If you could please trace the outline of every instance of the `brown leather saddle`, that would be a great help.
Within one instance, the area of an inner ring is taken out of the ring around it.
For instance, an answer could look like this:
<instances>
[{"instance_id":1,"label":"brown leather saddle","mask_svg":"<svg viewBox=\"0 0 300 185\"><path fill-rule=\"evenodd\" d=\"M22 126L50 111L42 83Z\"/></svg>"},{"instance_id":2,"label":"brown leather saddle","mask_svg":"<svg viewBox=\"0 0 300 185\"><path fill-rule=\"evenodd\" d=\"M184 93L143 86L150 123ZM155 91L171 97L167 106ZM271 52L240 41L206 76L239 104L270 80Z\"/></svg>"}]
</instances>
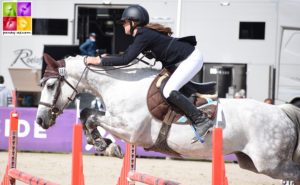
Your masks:
<instances>
[{"instance_id":1,"label":"brown leather saddle","mask_svg":"<svg viewBox=\"0 0 300 185\"><path fill-rule=\"evenodd\" d=\"M168 124L168 119L171 123L180 123L177 122L180 117L184 116L184 114L174 107L168 103L162 95L162 91L163 87L167 81L171 73L168 70L164 69L157 76L153 81L148 91L147 99L147 103L149 111L153 117ZM189 82L185 86L180 89L180 92L190 99L191 103L192 101L196 107L200 107L208 103L209 100L217 100L216 87L216 82L202 83ZM216 109L216 105L208 105L204 107L199 109L205 113L208 118L212 119L215 117ZM190 120L184 123L189 124Z\"/></svg>"},{"instance_id":2,"label":"brown leather saddle","mask_svg":"<svg viewBox=\"0 0 300 185\"><path fill-rule=\"evenodd\" d=\"M158 137L155 144L151 147L145 149L169 154L170 155L180 157L180 155L169 147L166 141L172 123L179 124L191 124L190 120L186 119L183 113L176 108L169 104L162 95L162 90L172 72L164 68L156 77L151 84L148 91L147 97L147 101L148 109L154 118L160 120L165 124L163 124ZM180 91L182 93L187 97L209 118L213 120L215 118L217 110L217 104L206 104L210 101L216 101L218 97L216 91L216 82L198 83L191 81L181 88Z\"/></svg>"}]
</instances>

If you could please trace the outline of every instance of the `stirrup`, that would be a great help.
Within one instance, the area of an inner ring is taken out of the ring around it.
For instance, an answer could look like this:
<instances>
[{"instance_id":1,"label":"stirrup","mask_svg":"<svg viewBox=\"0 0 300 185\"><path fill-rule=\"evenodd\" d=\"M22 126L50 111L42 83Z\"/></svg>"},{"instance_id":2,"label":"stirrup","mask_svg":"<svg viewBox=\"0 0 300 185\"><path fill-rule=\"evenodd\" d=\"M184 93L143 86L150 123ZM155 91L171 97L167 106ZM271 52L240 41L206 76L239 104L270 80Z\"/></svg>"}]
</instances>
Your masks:
<instances>
[{"instance_id":1,"label":"stirrup","mask_svg":"<svg viewBox=\"0 0 300 185\"><path fill-rule=\"evenodd\" d=\"M198 133L196 128L195 128L193 124L190 125L195 135L196 136L192 139L192 143L190 144L193 144L198 141L201 141L199 142L204 143L205 142L203 137L201 137L199 133ZM205 133L204 137L206 135Z\"/></svg>"}]
</instances>

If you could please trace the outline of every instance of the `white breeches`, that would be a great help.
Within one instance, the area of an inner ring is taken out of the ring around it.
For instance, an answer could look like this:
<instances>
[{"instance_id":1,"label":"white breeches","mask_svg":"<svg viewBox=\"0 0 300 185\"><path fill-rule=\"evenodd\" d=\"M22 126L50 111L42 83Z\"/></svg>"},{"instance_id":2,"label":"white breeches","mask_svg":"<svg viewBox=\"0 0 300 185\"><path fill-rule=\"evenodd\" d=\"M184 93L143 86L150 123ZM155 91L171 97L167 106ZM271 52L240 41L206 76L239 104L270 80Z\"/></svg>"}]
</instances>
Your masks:
<instances>
[{"instance_id":1,"label":"white breeches","mask_svg":"<svg viewBox=\"0 0 300 185\"><path fill-rule=\"evenodd\" d=\"M173 90L177 91L192 79L201 69L203 65L203 59L202 55L199 50L195 48L195 50L190 54L188 58L181 62L169 79L165 86L163 90L163 94L165 98L168 98L170 94Z\"/></svg>"}]
</instances>

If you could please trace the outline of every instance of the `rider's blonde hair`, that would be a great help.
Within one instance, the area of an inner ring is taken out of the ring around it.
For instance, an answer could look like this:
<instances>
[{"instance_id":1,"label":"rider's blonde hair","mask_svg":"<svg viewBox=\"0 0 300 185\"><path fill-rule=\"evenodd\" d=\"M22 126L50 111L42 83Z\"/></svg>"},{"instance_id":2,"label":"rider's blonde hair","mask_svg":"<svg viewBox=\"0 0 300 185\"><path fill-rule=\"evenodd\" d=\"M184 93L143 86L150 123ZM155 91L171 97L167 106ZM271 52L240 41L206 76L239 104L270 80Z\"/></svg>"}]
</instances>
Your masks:
<instances>
[{"instance_id":1,"label":"rider's blonde hair","mask_svg":"<svg viewBox=\"0 0 300 185\"><path fill-rule=\"evenodd\" d=\"M158 23L148 23L148 24L144 26L144 27L152 29L157 31L168 36L171 36L173 33L172 29L169 27L164 26Z\"/></svg>"}]
</instances>

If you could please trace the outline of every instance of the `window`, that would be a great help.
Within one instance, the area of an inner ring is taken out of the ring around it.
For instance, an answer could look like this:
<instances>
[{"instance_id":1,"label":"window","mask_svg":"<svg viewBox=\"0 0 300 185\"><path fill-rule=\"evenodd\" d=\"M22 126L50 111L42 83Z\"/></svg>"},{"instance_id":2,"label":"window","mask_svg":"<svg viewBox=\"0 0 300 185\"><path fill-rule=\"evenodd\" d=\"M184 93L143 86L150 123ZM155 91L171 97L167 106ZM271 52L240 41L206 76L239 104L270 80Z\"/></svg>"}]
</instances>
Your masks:
<instances>
[{"instance_id":1,"label":"window","mask_svg":"<svg viewBox=\"0 0 300 185\"><path fill-rule=\"evenodd\" d=\"M265 22L240 22L239 35L239 39L251 39L264 40L265 38Z\"/></svg>"},{"instance_id":2,"label":"window","mask_svg":"<svg viewBox=\"0 0 300 185\"><path fill-rule=\"evenodd\" d=\"M33 35L67 35L68 33L68 19L39 19L33 18L33 25L32 29Z\"/></svg>"}]
</instances>

